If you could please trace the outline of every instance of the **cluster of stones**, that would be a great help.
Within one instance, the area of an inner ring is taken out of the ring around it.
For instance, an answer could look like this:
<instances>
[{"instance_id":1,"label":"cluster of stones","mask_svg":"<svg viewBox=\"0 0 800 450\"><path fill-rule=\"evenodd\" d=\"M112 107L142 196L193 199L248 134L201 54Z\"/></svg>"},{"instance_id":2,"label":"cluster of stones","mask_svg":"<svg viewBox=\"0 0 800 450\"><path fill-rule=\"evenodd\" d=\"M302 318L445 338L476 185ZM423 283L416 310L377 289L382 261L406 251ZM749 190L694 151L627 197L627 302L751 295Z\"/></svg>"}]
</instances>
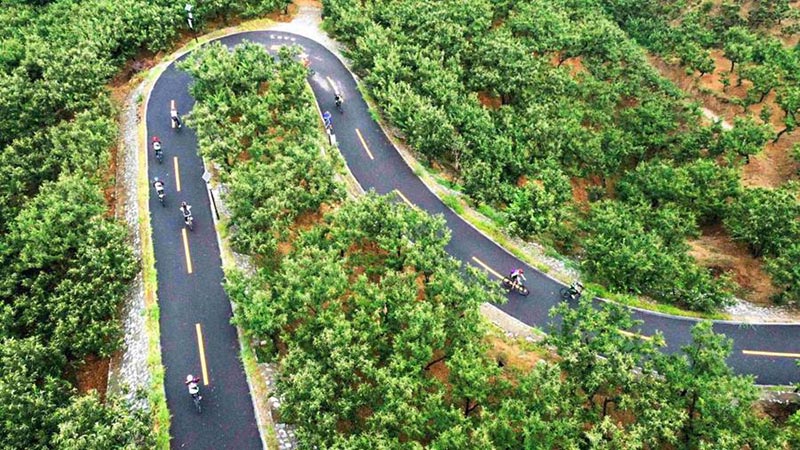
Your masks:
<instances>
[{"instance_id":1,"label":"cluster of stones","mask_svg":"<svg viewBox=\"0 0 800 450\"><path fill-rule=\"evenodd\" d=\"M275 365L267 363L260 363L259 368L265 380L269 392L274 394L269 398L268 403L278 442L278 448L281 450L292 450L298 448L298 444L293 425L280 422L280 411L281 399L276 393L275 379L277 374Z\"/></svg>"}]
</instances>

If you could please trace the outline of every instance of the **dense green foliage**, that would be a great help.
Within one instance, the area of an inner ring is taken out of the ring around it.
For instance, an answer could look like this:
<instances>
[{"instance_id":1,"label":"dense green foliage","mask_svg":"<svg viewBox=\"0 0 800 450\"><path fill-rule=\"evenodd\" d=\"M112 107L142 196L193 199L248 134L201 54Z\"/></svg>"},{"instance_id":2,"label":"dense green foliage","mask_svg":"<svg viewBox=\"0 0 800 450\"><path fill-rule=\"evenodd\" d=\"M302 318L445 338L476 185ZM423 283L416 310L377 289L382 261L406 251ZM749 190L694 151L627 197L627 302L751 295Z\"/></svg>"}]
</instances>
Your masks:
<instances>
[{"instance_id":1,"label":"dense green foliage","mask_svg":"<svg viewBox=\"0 0 800 450\"><path fill-rule=\"evenodd\" d=\"M777 92L777 102L783 111L785 128L777 135L793 131L797 125L797 114L800 109L800 76L800 59L795 48L785 47L779 38L790 38L800 32L800 11L791 7L789 0L755 1L748 5L741 1L704 2L696 1L677 2L658 0L629 1L625 0L599 0L616 21L639 42L660 55L678 58L686 67L689 74L698 71L701 76L714 70L714 64L709 54L714 49L722 50L725 57L731 62L726 78L728 85L732 74L736 74L739 87L745 79L751 82L745 98L731 98L745 106L762 102L771 91ZM767 31L776 28L777 34Z\"/></svg>"},{"instance_id":2,"label":"dense green foliage","mask_svg":"<svg viewBox=\"0 0 800 450\"><path fill-rule=\"evenodd\" d=\"M93 394L74 398L70 405L58 411L54 418L58 424L58 432L53 439L53 448L61 450L130 450L154 448L154 441L148 423L147 413L142 410L130 411L130 407L118 397L113 397L102 403L94 392Z\"/></svg>"},{"instance_id":3,"label":"dense green foliage","mask_svg":"<svg viewBox=\"0 0 800 450\"><path fill-rule=\"evenodd\" d=\"M748 160L749 156L760 151L766 139L773 137L775 141L796 129L800 104L800 56L797 46L784 45L800 32L800 11L787 0L768 1L678 2L658 0L635 1L601 0L601 4L632 37L652 51L670 60L677 59L686 67L688 75L711 73L715 68L709 52L720 50L731 63L722 74L722 81L726 89L735 77L738 87L744 86L746 93L742 95L714 94L726 101L746 107L764 102L770 92L775 92L775 103L784 126L776 131L770 124L770 107L762 108L761 119L736 120L740 132L730 134L730 139L720 141L727 148ZM775 190L757 189L745 192L743 197L735 201L724 223L735 239L746 242L754 256L768 255L766 269L772 276L774 284L781 289L778 300L800 302L796 286L800 280L789 255L796 255L796 250L788 245L797 240L800 205L796 191L786 188Z\"/></svg>"},{"instance_id":4,"label":"dense green foliage","mask_svg":"<svg viewBox=\"0 0 800 450\"><path fill-rule=\"evenodd\" d=\"M347 202L321 225L295 239L293 251L283 259L279 271L263 270L253 281L233 277L229 282L229 290L260 332L259 336L288 347L281 361L283 375L278 383L286 405L281 411L282 417L300 426L300 439L306 445L322 448L343 448L353 438L377 440L404 436L419 443L440 436L453 427L468 426L470 413L487 401L493 389L481 380L497 372L496 365L488 361L479 339L483 331L477 306L487 299L488 280L473 270L463 279L456 262L443 251L449 237L441 219L391 203L387 198L370 197L358 202ZM449 387L430 374L433 366L441 360L451 372ZM269 306L259 304L267 299L252 292L263 289L269 297Z\"/></svg>"},{"instance_id":5,"label":"dense green foliage","mask_svg":"<svg viewBox=\"0 0 800 450\"><path fill-rule=\"evenodd\" d=\"M660 335L650 340L632 339L617 331L638 326L625 309L611 304L598 312L587 299L576 310L564 305L556 310L563 320L547 339L559 355L558 362L541 363L528 371L503 366L488 358L478 307L485 300L497 301L496 288L473 269L463 275L444 249L449 237L442 220L372 195L346 203L315 227L300 234L277 268L260 269L254 277L230 272L225 286L237 306L235 321L244 326L272 357L280 356L281 419L296 424L303 445L325 448L450 448L454 449L583 448L680 448L779 449L786 439L771 421L757 417L751 407L759 395L751 377L735 376L725 363L732 344L704 322L695 329L693 342L677 354L662 354Z\"/></svg>"},{"instance_id":6,"label":"dense green foliage","mask_svg":"<svg viewBox=\"0 0 800 450\"><path fill-rule=\"evenodd\" d=\"M725 205L740 194L739 170L775 133L755 118L737 120L733 129L700 125L700 111L649 65L643 51L625 34L603 8L609 2L561 0L550 2L472 0L464 2L326 0L324 13L330 29L349 46L349 56L387 117L405 133L406 140L424 157L447 166L476 204L487 203L502 211L510 232L548 242L583 260L587 275L619 292L637 293L698 310L714 310L730 299L727 281L716 278L687 254L686 238L697 236L701 226L720 224L729 211ZM605 267L631 269L640 273L619 281ZM752 72L767 85L774 82L770 73ZM678 289L665 289L663 280L678 278ZM623 225L609 212L622 212L628 220ZM625 8L636 10L637 2L625 2ZM661 265L659 256L670 262Z\"/></svg>"},{"instance_id":7,"label":"dense green foliage","mask_svg":"<svg viewBox=\"0 0 800 450\"><path fill-rule=\"evenodd\" d=\"M703 322L695 329L693 342L676 355L660 353L661 336L646 341L625 336L617 330L637 329L627 310L612 305L598 311L586 300L573 309L563 304L557 311L562 320L547 340L558 353L557 362L541 362L528 371L490 359L478 307L483 301L500 301L497 288L476 270L464 270L444 251L450 237L442 219L373 194L339 204L337 208L314 223L296 221L308 204L276 210L272 206L284 193L239 191L243 202L259 200L251 209L234 211L232 237L235 242L238 234L263 234L267 238L249 237L248 242L274 238L277 228L289 226L281 251L267 246L252 254L260 265L252 276L230 269L225 288L237 304L234 319L259 346L259 354L280 364L281 420L295 424L302 446L331 449L376 448L382 449L659 448L776 449L792 438L752 411L757 392L750 377L735 376L724 363L732 345ZM263 177L281 179L284 166L270 165L272 159L284 157L283 149L239 146L239 152L228 153L224 146L226 132L235 135L243 119L214 121L210 118L251 117L254 113L237 105L263 102L305 78L285 52L274 63L257 47L246 43L230 53L220 47L203 50L185 65L198 79L193 91L199 100L194 119L205 152L216 161L228 183L235 183L240 172L261 164ZM315 111L306 93L298 91L288 114L258 116L254 128L266 123L282 134L258 138L294 149L321 131L295 119ZM320 185L331 173L308 172L293 182ZM697 190L725 190L725 181L697 186ZM313 205L339 201L329 193L316 199ZM710 201L703 211L714 215L720 206ZM702 165L686 172L702 179ZM652 224L671 219L651 217ZM669 199L678 206L687 199Z\"/></svg>"},{"instance_id":8,"label":"dense green foliage","mask_svg":"<svg viewBox=\"0 0 800 450\"><path fill-rule=\"evenodd\" d=\"M196 52L180 66L194 76L191 93L198 100L188 122L197 129L200 152L218 164L223 182L228 183L229 191L226 201L231 212L232 242L236 250L272 259L276 257L279 243L287 239L292 223L302 214L315 212L326 202L336 201L343 192L333 180L334 161L322 153L314 132L319 125L305 81L305 68L293 59L296 55L296 49L284 48L276 61L259 44L243 43L230 52L218 42Z\"/></svg>"},{"instance_id":9,"label":"dense green foliage","mask_svg":"<svg viewBox=\"0 0 800 450\"><path fill-rule=\"evenodd\" d=\"M138 269L123 226L111 218L113 195L105 199L103 192L113 193L113 175L109 162L117 133L106 85L125 62L139 52L163 50L178 38L184 23L183 3L163 0L70 0L40 1L6 0L0 10L0 343L0 447L7 449L151 448L149 424L145 413L133 412L121 400L78 396L74 386L76 372L87 357L106 357L120 347L120 324L114 319L127 286ZM286 4L285 0L205 1L195 10L199 25L220 15L261 13Z\"/></svg>"}]
</instances>

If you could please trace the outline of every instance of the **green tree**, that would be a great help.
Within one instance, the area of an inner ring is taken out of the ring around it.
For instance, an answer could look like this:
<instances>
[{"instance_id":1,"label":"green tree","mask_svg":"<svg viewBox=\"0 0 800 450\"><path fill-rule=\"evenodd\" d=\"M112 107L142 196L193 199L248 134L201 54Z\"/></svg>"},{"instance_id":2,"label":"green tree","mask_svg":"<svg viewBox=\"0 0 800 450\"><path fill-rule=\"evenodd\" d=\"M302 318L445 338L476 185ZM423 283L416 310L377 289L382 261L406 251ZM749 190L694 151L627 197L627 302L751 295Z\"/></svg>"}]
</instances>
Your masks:
<instances>
[{"instance_id":1,"label":"green tree","mask_svg":"<svg viewBox=\"0 0 800 450\"><path fill-rule=\"evenodd\" d=\"M800 236L800 203L797 199L797 195L794 189L785 187L780 189L754 188L747 189L731 204L724 220L725 227L730 232L733 239L747 243L753 256L772 255L779 254Z\"/></svg>"},{"instance_id":2,"label":"green tree","mask_svg":"<svg viewBox=\"0 0 800 450\"><path fill-rule=\"evenodd\" d=\"M750 33L747 29L741 26L735 26L728 29L724 36L723 47L726 56L731 62L731 67L729 72L733 73L736 62L743 63L750 61L753 53L753 47L756 41L756 37Z\"/></svg>"},{"instance_id":3,"label":"green tree","mask_svg":"<svg viewBox=\"0 0 800 450\"><path fill-rule=\"evenodd\" d=\"M796 242L789 244L786 248L782 248L777 256L765 259L767 272L771 275L773 284L783 290L778 295L778 299L783 302L797 303L800 302L800 263L800 246Z\"/></svg>"},{"instance_id":4,"label":"green tree","mask_svg":"<svg viewBox=\"0 0 800 450\"><path fill-rule=\"evenodd\" d=\"M39 194L27 204L11 224L0 249L0 277L3 281L0 292L0 302L12 308L14 320L7 332L16 337L39 336L73 360L92 354L108 357L119 345L119 324L112 319L136 271L135 259L125 241L126 233L120 225L104 217L105 209L103 198L97 187L78 177L65 177L56 182L43 185Z\"/></svg>"},{"instance_id":5,"label":"green tree","mask_svg":"<svg viewBox=\"0 0 800 450\"><path fill-rule=\"evenodd\" d=\"M136 409L122 398L111 395L103 404L97 392L93 391L86 395L74 397L70 404L58 410L54 418L58 425L58 432L53 438L54 449L77 450L123 449L130 450L155 447L155 441L151 433L150 417L146 410Z\"/></svg>"},{"instance_id":6,"label":"green tree","mask_svg":"<svg viewBox=\"0 0 800 450\"><path fill-rule=\"evenodd\" d=\"M723 132L718 140L716 153L720 154L724 153L728 154L730 159L736 156L745 158L745 164L749 163L751 156L760 153L770 137L774 134L770 124L760 124L751 117L743 118L738 117L734 119L734 127L730 130Z\"/></svg>"},{"instance_id":7,"label":"green tree","mask_svg":"<svg viewBox=\"0 0 800 450\"><path fill-rule=\"evenodd\" d=\"M0 341L0 396L0 433L3 437L3 447L10 449L41 449L50 448L51 437L56 430L57 424L54 414L58 407L66 403L72 392L72 387L60 376L66 365L64 355L50 346L45 345L36 337L21 339L2 337Z\"/></svg>"},{"instance_id":8,"label":"green tree","mask_svg":"<svg viewBox=\"0 0 800 450\"><path fill-rule=\"evenodd\" d=\"M664 393L666 402L683 410L680 436L686 448L716 448L737 449L745 447L756 449L781 448L780 438L769 425L768 421L757 417L751 409L758 398L758 392L752 377L735 375L725 362L731 351L731 340L714 333L710 322L701 322L692 331L693 342L683 348L683 354L665 355L657 360L656 367L667 383L670 393Z\"/></svg>"},{"instance_id":9,"label":"green tree","mask_svg":"<svg viewBox=\"0 0 800 450\"><path fill-rule=\"evenodd\" d=\"M797 126L797 119L796 115L800 112L800 86L785 86L778 90L776 100L778 104L784 112L784 128L778 132L773 142L777 142L780 137L785 133L794 131Z\"/></svg>"}]
</instances>

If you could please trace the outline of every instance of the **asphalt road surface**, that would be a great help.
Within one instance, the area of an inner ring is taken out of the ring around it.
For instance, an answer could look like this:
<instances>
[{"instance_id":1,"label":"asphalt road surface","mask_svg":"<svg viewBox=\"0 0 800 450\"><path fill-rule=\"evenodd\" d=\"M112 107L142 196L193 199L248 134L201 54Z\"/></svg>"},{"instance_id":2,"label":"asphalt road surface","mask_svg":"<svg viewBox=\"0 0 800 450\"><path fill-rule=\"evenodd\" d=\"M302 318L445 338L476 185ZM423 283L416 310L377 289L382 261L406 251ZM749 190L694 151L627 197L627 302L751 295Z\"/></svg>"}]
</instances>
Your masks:
<instances>
[{"instance_id":1,"label":"asphalt road surface","mask_svg":"<svg viewBox=\"0 0 800 450\"><path fill-rule=\"evenodd\" d=\"M157 176L166 182L166 205L162 207L151 185L150 211L158 277L162 355L168 406L172 415L172 448L211 449L256 449L262 447L248 387L241 363L235 328L230 324L231 306L221 284L223 277L219 250L211 216L213 212L205 182L201 178L204 170L193 129L172 129L168 112L173 101L182 115L189 112L194 102L187 91L191 78L171 64L157 80L147 104L148 139L157 134L163 142L164 160L160 165L148 150L149 180ZM260 43L273 52L282 45L299 45L308 56L315 75L309 78L321 111L331 111L336 140L351 172L364 189L390 195L445 218L453 236L446 250L465 263L487 270L495 278L517 267L524 267L531 293L526 299L512 293L501 309L527 324L547 328L549 310L561 300L559 290L564 286L522 262L483 235L445 206L413 173L370 114L350 72L337 57L315 41L286 32L254 31L224 37L218 40L230 48L244 40ZM800 356L800 324L742 324L716 321L713 329L734 339L734 349L728 361L737 373L755 375L758 384L789 384L800 380L795 362ZM666 351L677 351L691 340L690 331L696 320L634 310L634 317L644 322L639 330L630 330L648 336L660 330L668 343ZM188 373L202 377L203 411L197 414L183 382ZM195 230L186 230L178 207L183 200L194 206ZM344 114L335 109L334 91L344 94Z\"/></svg>"}]
</instances>

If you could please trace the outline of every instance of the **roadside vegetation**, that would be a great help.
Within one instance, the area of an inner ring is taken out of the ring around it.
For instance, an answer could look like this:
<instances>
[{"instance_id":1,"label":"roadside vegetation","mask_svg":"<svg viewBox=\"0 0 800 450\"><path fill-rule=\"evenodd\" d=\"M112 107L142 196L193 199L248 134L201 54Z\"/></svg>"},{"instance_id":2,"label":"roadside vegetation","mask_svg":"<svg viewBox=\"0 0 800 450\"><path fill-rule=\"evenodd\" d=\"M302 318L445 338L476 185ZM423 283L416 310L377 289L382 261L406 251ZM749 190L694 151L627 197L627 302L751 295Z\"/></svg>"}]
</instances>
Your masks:
<instances>
[{"instance_id":1,"label":"roadside vegetation","mask_svg":"<svg viewBox=\"0 0 800 450\"><path fill-rule=\"evenodd\" d=\"M356 199L343 198L341 185L333 179L335 163L315 145L322 127L305 83L306 71L286 47L273 59L261 46L244 43L230 52L217 43L192 54L182 65L196 79L190 91L198 101L189 120L197 129L202 152L216 164L227 187L226 202L231 205L230 229L233 246L253 257L258 269L251 275L228 269L225 288L237 306L233 322L243 327L261 358L279 364L280 420L294 424L303 447L332 449L373 448L389 449L660 448L788 449L799 444L796 425L781 426L753 410L758 393L751 377L737 376L724 364L732 345L705 322L694 329L692 343L676 354L662 354L663 338L639 339L618 332L637 328L625 308L613 304L598 312L586 300L572 309L564 305L554 310L562 319L544 343L556 350L547 359L522 369L491 348L492 339L477 308L484 301L501 302L498 287L476 270L465 271L443 250L451 237L441 218L370 193ZM800 424L800 416L793 416L789 423Z\"/></svg>"},{"instance_id":2,"label":"roadside vegetation","mask_svg":"<svg viewBox=\"0 0 800 450\"><path fill-rule=\"evenodd\" d=\"M134 410L122 399L105 394L109 356L120 348L122 339L118 313L120 304L138 268L124 226L116 220L114 147L117 139L115 108L108 95L108 82L137 52L156 52L178 40L183 22L183 5L172 1L110 0L9 1L0 10L0 447L7 449L93 449L154 448L157 444L149 411ZM244 2L203 2L196 14L200 22L220 16L261 13L284 5L283 1L265 0Z\"/></svg>"},{"instance_id":3,"label":"roadside vegetation","mask_svg":"<svg viewBox=\"0 0 800 450\"><path fill-rule=\"evenodd\" d=\"M779 226L773 217L790 218L797 206L796 197L762 217L746 210L750 195L739 180L742 168L776 133L754 117L743 117L729 130L718 123L705 125L699 108L649 64L646 55L606 12L603 2L559 0L550 2L472 0L459 2L324 0L326 26L348 46L348 55L387 118L403 132L406 140L416 152L449 175L469 195L477 208L487 205L500 212L507 231L525 238L533 238L579 260L585 277L619 293L640 295L693 310L714 311L729 303L736 288L727 273L698 264L687 241L710 227L723 226L744 241L764 229L790 243L798 236L797 220ZM767 256L774 259L776 280L785 281L788 246ZM788 288L778 296L785 301L795 301L793 289ZM791 195L771 191L763 195L792 199ZM636 9L637 2L627 2L625 8Z\"/></svg>"}]
</instances>

